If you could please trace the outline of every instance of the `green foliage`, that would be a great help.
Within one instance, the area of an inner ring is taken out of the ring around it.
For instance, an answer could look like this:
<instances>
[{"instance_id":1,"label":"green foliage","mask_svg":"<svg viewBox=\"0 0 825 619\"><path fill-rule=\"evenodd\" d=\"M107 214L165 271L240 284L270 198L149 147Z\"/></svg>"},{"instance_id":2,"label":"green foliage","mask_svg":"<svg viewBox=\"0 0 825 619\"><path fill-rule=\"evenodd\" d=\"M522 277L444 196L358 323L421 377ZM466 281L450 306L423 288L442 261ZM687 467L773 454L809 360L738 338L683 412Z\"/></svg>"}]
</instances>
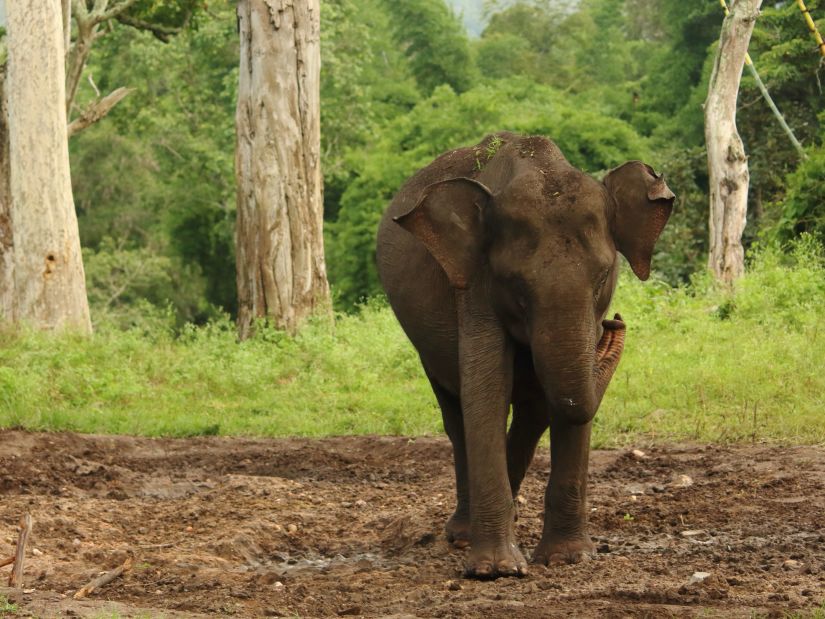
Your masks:
<instances>
[{"instance_id":1,"label":"green foliage","mask_svg":"<svg viewBox=\"0 0 825 619\"><path fill-rule=\"evenodd\" d=\"M177 0L173 2L166 0L137 0L126 11L125 16L137 21L137 25L142 25L169 30L174 29L180 29L190 24L193 17L200 11L204 11L208 3L204 0Z\"/></svg>"},{"instance_id":2,"label":"green foliage","mask_svg":"<svg viewBox=\"0 0 825 619\"><path fill-rule=\"evenodd\" d=\"M476 69L472 59L466 34L459 20L449 9L443 0L382 0L392 18L391 23L394 39L403 48L413 74L423 94L428 95L439 85L448 84L457 92L462 92L471 87L476 77Z\"/></svg>"},{"instance_id":3,"label":"green foliage","mask_svg":"<svg viewBox=\"0 0 825 619\"><path fill-rule=\"evenodd\" d=\"M802 232L808 232L818 235L820 239L825 239L825 182L825 147L821 146L808 151L809 158L801 163L797 169L787 178L787 193L781 209L781 216L777 229L779 236L786 239Z\"/></svg>"},{"instance_id":4,"label":"green foliage","mask_svg":"<svg viewBox=\"0 0 825 619\"><path fill-rule=\"evenodd\" d=\"M373 301L354 315L339 315L334 323L313 322L295 338L263 326L253 339L238 343L233 325L223 318L201 327L188 327L175 337L167 328L117 330L103 325L92 338L34 332L0 332L0 427L178 436L213 434L236 435L434 434L443 432L439 412L416 355L388 307ZM822 417L825 357L820 309L825 305L825 263L822 247L808 237L784 253L772 245L751 256L750 269L733 293L716 287L708 276L696 277L691 284L676 289L661 281L638 282L629 271L623 272L612 311L620 311L628 324L626 351L594 423L594 445L619 446L650 439L720 441L770 440L809 443L825 442L825 421Z\"/></svg>"},{"instance_id":5,"label":"green foliage","mask_svg":"<svg viewBox=\"0 0 825 619\"><path fill-rule=\"evenodd\" d=\"M193 269L177 258L163 255L146 247L129 248L118 245L108 236L100 244L97 250L84 249L84 259L89 301L96 327L106 324L125 329L139 327L152 330L162 325L183 327L184 321L200 321L207 317L221 315L217 309L209 306L202 297Z\"/></svg>"},{"instance_id":6,"label":"green foliage","mask_svg":"<svg viewBox=\"0 0 825 619\"><path fill-rule=\"evenodd\" d=\"M168 298L180 312L179 320L205 320L211 313L204 310L212 304L234 312L235 300L233 244L235 191L233 170L234 118L238 49L234 12L228 4L220 3L213 7L214 17L162 45L148 33L120 26L96 43L95 54L87 69L102 92L121 86L135 86L135 90L104 120L71 140L73 181L83 246L98 252L105 238L117 239L119 245L149 253L173 265L188 265L177 274L176 293ZM84 84L79 95L79 103L96 95L90 85ZM180 298L185 291L190 298Z\"/></svg>"},{"instance_id":7,"label":"green foliage","mask_svg":"<svg viewBox=\"0 0 825 619\"><path fill-rule=\"evenodd\" d=\"M351 180L353 171L346 163L346 151L364 146L381 126L396 117L409 111L420 98L418 87L405 57L391 36L393 19L382 0L325 0L321 5L322 12L321 51L322 56L321 79L321 115L324 186L324 218L333 221L337 216L341 195Z\"/></svg>"}]
</instances>

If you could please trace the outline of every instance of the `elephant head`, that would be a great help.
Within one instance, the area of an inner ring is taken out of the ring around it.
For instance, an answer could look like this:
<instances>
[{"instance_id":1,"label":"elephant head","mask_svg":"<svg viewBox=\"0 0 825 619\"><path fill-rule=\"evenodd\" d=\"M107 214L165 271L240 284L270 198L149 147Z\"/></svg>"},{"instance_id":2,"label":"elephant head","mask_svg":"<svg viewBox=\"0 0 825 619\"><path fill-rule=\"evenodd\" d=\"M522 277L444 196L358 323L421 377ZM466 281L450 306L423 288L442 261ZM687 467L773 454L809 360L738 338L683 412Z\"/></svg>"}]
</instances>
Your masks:
<instances>
[{"instance_id":1,"label":"elephant head","mask_svg":"<svg viewBox=\"0 0 825 619\"><path fill-rule=\"evenodd\" d=\"M641 161L631 161L611 170L601 183L571 166L552 142L544 138L519 138L505 143L474 178L453 177L425 187L413 208L394 220L417 237L440 264L458 295L470 292L487 300L491 311L515 341L531 350L534 367L550 405L575 423L587 423L593 418L622 353L625 327L620 316L604 320L618 275L617 251L625 256L637 278L648 279L654 246L670 214L675 196L662 177Z\"/></svg>"}]
</instances>

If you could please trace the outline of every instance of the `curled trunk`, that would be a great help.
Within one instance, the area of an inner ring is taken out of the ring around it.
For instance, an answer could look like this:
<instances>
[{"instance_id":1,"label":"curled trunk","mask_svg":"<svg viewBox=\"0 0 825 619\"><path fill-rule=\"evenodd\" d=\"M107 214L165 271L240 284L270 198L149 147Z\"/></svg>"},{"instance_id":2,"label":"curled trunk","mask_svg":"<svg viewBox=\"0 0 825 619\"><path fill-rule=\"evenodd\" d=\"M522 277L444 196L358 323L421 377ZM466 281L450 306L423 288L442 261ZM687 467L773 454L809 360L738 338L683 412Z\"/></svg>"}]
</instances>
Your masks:
<instances>
[{"instance_id":1,"label":"curled trunk","mask_svg":"<svg viewBox=\"0 0 825 619\"><path fill-rule=\"evenodd\" d=\"M552 409L561 413L570 422L576 424L587 424L595 416L608 385L617 367L623 350L625 335L625 326L618 314L615 319L602 321L603 331L598 343L591 329L577 332L572 336L568 333L563 338L554 333L545 332L534 337L533 346L534 366Z\"/></svg>"}]
</instances>

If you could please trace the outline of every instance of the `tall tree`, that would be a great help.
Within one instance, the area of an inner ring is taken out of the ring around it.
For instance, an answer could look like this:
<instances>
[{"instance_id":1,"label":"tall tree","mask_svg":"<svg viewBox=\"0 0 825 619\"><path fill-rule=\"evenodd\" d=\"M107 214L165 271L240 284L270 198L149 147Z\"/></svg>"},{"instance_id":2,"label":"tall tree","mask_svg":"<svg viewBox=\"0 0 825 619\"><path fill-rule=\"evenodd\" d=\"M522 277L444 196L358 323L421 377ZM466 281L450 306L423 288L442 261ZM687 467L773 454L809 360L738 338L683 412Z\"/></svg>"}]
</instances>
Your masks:
<instances>
[{"instance_id":1,"label":"tall tree","mask_svg":"<svg viewBox=\"0 0 825 619\"><path fill-rule=\"evenodd\" d=\"M268 318L281 328L294 331L310 314L330 308L323 247L322 222L322 181L320 163L320 0L241 0L238 5L240 40L240 68L236 126L237 142L236 153L237 209L236 247L238 297L238 325L241 338L250 335L255 318Z\"/></svg>"},{"instance_id":2,"label":"tall tree","mask_svg":"<svg viewBox=\"0 0 825 619\"><path fill-rule=\"evenodd\" d=\"M65 100L64 23L60 3L37 0L17 0L6 4L8 61L3 82L4 117L0 121L0 139L8 136L7 145L4 138L0 158L0 306L0 319L13 322L28 322L46 328L70 327L88 333L91 329L78 231L70 180Z\"/></svg>"},{"instance_id":3,"label":"tall tree","mask_svg":"<svg viewBox=\"0 0 825 619\"><path fill-rule=\"evenodd\" d=\"M710 218L709 267L718 279L730 283L744 273L744 254L742 239L746 221L749 178L748 166L743 144L736 127L736 106L740 82L748 46L762 0L736 0L723 24L705 106L705 133L708 157L710 200Z\"/></svg>"}]
</instances>

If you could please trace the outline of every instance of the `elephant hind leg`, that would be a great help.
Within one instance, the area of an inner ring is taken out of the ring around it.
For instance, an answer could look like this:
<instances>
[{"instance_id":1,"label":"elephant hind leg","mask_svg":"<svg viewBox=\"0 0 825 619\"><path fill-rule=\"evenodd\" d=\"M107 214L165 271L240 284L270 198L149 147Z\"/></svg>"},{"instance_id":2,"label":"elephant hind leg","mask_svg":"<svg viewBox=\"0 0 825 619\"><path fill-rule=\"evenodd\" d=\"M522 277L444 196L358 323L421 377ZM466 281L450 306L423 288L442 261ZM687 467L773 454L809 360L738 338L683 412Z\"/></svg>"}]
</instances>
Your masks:
<instances>
[{"instance_id":1,"label":"elephant hind leg","mask_svg":"<svg viewBox=\"0 0 825 619\"><path fill-rule=\"evenodd\" d=\"M448 541L457 548L464 548L470 545L470 514L469 491L468 468L461 403L459 398L448 391L428 375L433 390L442 412L442 417L445 429L453 447L456 488L456 509L445 526Z\"/></svg>"},{"instance_id":2,"label":"elephant hind leg","mask_svg":"<svg viewBox=\"0 0 825 619\"><path fill-rule=\"evenodd\" d=\"M547 408L543 395L535 393L534 397L518 400L513 403L513 417L507 437L507 460L509 480L514 499L518 494L521 484L532 460L539 440L549 426L549 417Z\"/></svg>"}]
</instances>

